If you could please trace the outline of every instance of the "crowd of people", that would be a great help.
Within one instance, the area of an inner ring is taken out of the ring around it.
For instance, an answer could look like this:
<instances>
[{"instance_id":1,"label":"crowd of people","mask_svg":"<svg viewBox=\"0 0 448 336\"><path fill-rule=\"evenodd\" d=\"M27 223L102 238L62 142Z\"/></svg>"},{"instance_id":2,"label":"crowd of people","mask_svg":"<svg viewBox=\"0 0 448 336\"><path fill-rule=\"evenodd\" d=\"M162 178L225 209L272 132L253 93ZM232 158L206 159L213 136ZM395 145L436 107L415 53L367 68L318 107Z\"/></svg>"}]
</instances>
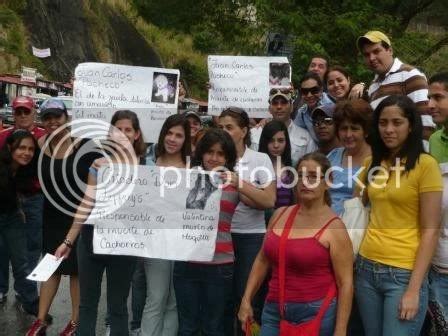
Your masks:
<instances>
[{"instance_id":1,"label":"crowd of people","mask_svg":"<svg viewBox=\"0 0 448 336\"><path fill-rule=\"evenodd\" d=\"M212 127L203 128L200 116L193 111L171 115L164 121L157 143L146 144L137 114L129 110L117 110L110 121L109 150L94 141L71 137L66 106L56 98L49 99L40 106L41 128L36 125L34 101L30 98L19 96L12 103L16 124L0 133L0 303L6 302L10 263L12 268L17 303L21 310L36 317L26 336L45 335L53 320L49 313L63 275L69 276L72 313L60 335L95 335L102 279L105 271L107 282L107 314L105 322L111 335L176 336L213 335L218 336L253 335L259 326L261 336L304 334L326 336L444 335L448 334L448 165L448 73L439 73L427 80L423 72L394 58L391 40L380 31L370 31L357 39L357 47L375 76L370 86L355 82L346 69L322 56L313 57L296 90L292 87L270 89L269 95L270 119L254 120L241 108L229 107L223 110ZM94 227L84 224L93 208L99 168L111 163L187 169L190 157L192 166L211 172L223 167L218 229L213 258L210 262L181 261L94 254L92 246ZM345 210L344 201L359 196L370 212L367 228L358 253L354 255L349 234L341 218ZM26 278L45 252L64 259L56 272L39 286ZM128 314L127 302L131 294L132 314Z\"/></svg>"}]
</instances>

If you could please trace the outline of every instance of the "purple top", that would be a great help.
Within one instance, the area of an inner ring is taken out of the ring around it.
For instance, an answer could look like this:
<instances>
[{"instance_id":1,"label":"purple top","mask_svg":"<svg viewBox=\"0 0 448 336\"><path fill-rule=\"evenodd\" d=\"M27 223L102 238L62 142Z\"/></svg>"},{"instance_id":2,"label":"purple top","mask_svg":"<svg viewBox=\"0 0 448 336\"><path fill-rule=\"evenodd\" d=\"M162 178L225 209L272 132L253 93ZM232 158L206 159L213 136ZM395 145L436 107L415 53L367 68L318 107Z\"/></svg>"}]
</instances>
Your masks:
<instances>
[{"instance_id":1,"label":"purple top","mask_svg":"<svg viewBox=\"0 0 448 336\"><path fill-rule=\"evenodd\" d=\"M285 174L282 178L277 180L277 197L276 201L275 206L276 209L280 207L287 206L293 204L293 186L291 185L293 181L293 178L291 174ZM284 186L287 185L288 187Z\"/></svg>"}]
</instances>

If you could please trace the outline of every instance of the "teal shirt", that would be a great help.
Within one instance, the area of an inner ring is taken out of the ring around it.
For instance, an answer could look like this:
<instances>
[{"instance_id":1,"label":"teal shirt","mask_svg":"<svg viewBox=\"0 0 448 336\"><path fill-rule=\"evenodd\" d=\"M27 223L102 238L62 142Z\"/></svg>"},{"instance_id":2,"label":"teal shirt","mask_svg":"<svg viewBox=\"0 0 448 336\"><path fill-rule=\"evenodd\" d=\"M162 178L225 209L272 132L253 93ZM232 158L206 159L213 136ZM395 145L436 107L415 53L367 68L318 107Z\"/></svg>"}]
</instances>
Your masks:
<instances>
[{"instance_id":1,"label":"teal shirt","mask_svg":"<svg viewBox=\"0 0 448 336\"><path fill-rule=\"evenodd\" d=\"M444 133L444 128L437 131L432 134L429 140L429 150L431 155L440 163L444 163L448 162L448 135Z\"/></svg>"}]
</instances>

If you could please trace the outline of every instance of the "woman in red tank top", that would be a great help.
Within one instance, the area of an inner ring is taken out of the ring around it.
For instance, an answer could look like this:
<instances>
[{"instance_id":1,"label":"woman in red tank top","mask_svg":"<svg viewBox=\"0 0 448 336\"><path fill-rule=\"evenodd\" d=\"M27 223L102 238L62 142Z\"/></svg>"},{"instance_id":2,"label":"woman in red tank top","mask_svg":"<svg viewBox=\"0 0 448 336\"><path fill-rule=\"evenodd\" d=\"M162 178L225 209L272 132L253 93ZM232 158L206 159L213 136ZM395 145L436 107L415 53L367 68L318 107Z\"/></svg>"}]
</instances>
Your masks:
<instances>
[{"instance_id":1,"label":"woman in red tank top","mask_svg":"<svg viewBox=\"0 0 448 336\"><path fill-rule=\"evenodd\" d=\"M272 274L269 284L269 292L263 309L261 336L270 336L279 335L281 320L297 325L314 319L318 335L346 335L348 319L350 314L353 291L353 254L350 240L344 225L330 208L331 202L328 191L331 180L330 163L324 155L319 153L311 153L304 156L298 163L298 182L296 188L299 204L295 206L280 208L272 216L263 246L254 262L238 315L243 325L253 321L252 300L270 269Z\"/></svg>"}]
</instances>

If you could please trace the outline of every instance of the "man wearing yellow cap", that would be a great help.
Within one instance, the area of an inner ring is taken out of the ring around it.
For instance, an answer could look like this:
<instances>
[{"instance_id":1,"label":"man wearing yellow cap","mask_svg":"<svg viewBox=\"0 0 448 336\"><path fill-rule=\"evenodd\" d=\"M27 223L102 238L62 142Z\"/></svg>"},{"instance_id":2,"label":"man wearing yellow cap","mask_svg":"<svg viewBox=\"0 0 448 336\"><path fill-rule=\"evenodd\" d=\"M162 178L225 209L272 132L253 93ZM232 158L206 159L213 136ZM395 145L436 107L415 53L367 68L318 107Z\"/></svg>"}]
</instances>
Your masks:
<instances>
[{"instance_id":1,"label":"man wearing yellow cap","mask_svg":"<svg viewBox=\"0 0 448 336\"><path fill-rule=\"evenodd\" d=\"M426 110L428 101L428 86L426 78L424 74L414 67L403 63L397 58L393 56L393 51L390 39L383 33L379 31L370 31L357 39L357 47L362 54L367 67L375 73L375 77L368 90L371 107L375 109L382 100L388 96L395 94L402 94L406 95L414 101L422 114L427 114Z\"/></svg>"}]
</instances>

